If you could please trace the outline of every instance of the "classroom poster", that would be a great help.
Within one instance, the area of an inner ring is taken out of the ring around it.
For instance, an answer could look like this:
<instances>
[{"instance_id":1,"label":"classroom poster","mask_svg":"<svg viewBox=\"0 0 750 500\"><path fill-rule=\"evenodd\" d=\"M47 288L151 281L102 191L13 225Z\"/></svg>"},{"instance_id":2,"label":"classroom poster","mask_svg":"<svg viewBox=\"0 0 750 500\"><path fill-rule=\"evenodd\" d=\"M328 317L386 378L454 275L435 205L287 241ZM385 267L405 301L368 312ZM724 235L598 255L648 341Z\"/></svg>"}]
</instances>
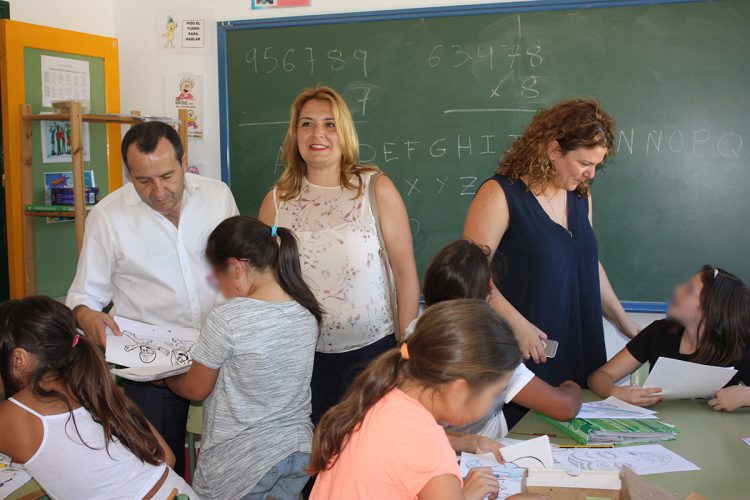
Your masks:
<instances>
[{"instance_id":1,"label":"classroom poster","mask_svg":"<svg viewBox=\"0 0 750 500\"><path fill-rule=\"evenodd\" d=\"M187 128L189 138L202 139L204 128L204 75L189 73L167 75L165 91L166 99L166 115L177 119L179 109L186 109L188 116Z\"/></svg>"},{"instance_id":2,"label":"classroom poster","mask_svg":"<svg viewBox=\"0 0 750 500\"><path fill-rule=\"evenodd\" d=\"M206 171L206 164L203 162L193 161L189 161L187 172L198 175L200 175Z\"/></svg>"},{"instance_id":3,"label":"classroom poster","mask_svg":"<svg viewBox=\"0 0 750 500\"><path fill-rule=\"evenodd\" d=\"M40 121L40 131L42 155L43 163L68 163L72 162L70 135L70 121ZM90 148L89 127L89 123L84 123L82 130L82 138L84 155L84 161L90 161Z\"/></svg>"},{"instance_id":4,"label":"classroom poster","mask_svg":"<svg viewBox=\"0 0 750 500\"><path fill-rule=\"evenodd\" d=\"M64 172L44 172L45 204L50 205L52 201L51 188L73 187L72 171L66 171ZM94 173L91 169L84 171L84 183L85 187L95 187L94 178ZM74 220L70 218L51 217L47 217L45 222L50 223L67 222Z\"/></svg>"},{"instance_id":5,"label":"classroom poster","mask_svg":"<svg viewBox=\"0 0 750 500\"><path fill-rule=\"evenodd\" d=\"M165 9L157 11L155 39L159 50L166 53L181 54L208 54L211 49L209 41L215 39L215 14L213 8L187 8Z\"/></svg>"},{"instance_id":6,"label":"classroom poster","mask_svg":"<svg viewBox=\"0 0 750 500\"><path fill-rule=\"evenodd\" d=\"M63 100L69 100L90 101L90 70L88 61L43 55L41 55L42 107L52 107L52 101Z\"/></svg>"},{"instance_id":7,"label":"classroom poster","mask_svg":"<svg viewBox=\"0 0 750 500\"><path fill-rule=\"evenodd\" d=\"M299 7L309 7L311 4L311 0L251 0L251 5L253 10L261 9L276 8Z\"/></svg>"}]
</instances>

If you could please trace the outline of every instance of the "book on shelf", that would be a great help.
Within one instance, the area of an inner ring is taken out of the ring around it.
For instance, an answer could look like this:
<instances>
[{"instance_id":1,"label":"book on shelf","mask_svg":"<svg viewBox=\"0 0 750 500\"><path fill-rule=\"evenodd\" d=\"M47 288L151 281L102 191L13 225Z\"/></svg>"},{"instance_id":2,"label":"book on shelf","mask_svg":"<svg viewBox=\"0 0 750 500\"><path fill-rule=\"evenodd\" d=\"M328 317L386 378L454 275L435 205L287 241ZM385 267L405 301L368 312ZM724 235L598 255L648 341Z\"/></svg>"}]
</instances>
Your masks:
<instances>
[{"instance_id":1,"label":"book on shelf","mask_svg":"<svg viewBox=\"0 0 750 500\"><path fill-rule=\"evenodd\" d=\"M575 418L569 421L558 421L536 412L537 416L574 439L583 445L596 444L615 444L654 443L676 439L679 432L674 426L656 419L601 419L597 418L585 419Z\"/></svg>"},{"instance_id":2,"label":"book on shelf","mask_svg":"<svg viewBox=\"0 0 750 500\"><path fill-rule=\"evenodd\" d=\"M71 205L26 205L26 211L33 212L75 212L75 207ZM86 205L86 210L90 210L94 205Z\"/></svg>"}]
</instances>

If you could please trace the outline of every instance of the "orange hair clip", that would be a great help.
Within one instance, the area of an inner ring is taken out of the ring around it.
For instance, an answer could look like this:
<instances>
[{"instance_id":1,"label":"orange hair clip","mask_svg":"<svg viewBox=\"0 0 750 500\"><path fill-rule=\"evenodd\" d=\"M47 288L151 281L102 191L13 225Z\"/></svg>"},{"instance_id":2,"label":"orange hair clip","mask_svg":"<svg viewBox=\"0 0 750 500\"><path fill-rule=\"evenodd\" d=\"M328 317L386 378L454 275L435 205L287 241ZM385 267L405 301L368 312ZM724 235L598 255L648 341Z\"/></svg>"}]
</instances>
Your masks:
<instances>
[{"instance_id":1,"label":"orange hair clip","mask_svg":"<svg viewBox=\"0 0 750 500\"><path fill-rule=\"evenodd\" d=\"M401 357L405 360L409 360L410 358L407 343L403 342L400 347Z\"/></svg>"}]
</instances>

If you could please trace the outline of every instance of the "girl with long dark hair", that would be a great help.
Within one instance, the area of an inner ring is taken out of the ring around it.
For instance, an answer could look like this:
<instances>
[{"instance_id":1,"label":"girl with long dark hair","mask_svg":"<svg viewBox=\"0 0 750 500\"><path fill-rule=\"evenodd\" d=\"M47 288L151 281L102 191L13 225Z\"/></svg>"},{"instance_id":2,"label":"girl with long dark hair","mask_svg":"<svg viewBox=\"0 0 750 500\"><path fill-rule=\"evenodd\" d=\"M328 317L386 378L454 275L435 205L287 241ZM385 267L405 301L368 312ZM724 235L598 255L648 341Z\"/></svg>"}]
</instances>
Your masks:
<instances>
[{"instance_id":1,"label":"girl with long dark hair","mask_svg":"<svg viewBox=\"0 0 750 500\"><path fill-rule=\"evenodd\" d=\"M740 383L750 386L750 288L739 278L721 269L706 265L701 270L676 288L665 319L654 322L642 331L608 362L592 374L589 379L589 387L602 397L613 395L624 401L643 406L654 404L662 399L659 395L660 387L615 386L616 382L639 368L643 363L648 362L652 368L659 357L666 357L708 365L721 366L732 366L740 370L727 386L734 386Z\"/></svg>"},{"instance_id":2,"label":"girl with long dark hair","mask_svg":"<svg viewBox=\"0 0 750 500\"><path fill-rule=\"evenodd\" d=\"M22 464L52 498L166 498L174 488L192 497L192 489L168 467L174 464L174 455L135 405L116 386L103 357L93 341L77 333L72 313L65 305L48 297L39 296L0 303L0 372L7 400L0 402L0 452Z\"/></svg>"},{"instance_id":3,"label":"girl with long dark hair","mask_svg":"<svg viewBox=\"0 0 750 500\"><path fill-rule=\"evenodd\" d=\"M207 239L206 257L213 270L212 279L227 301L213 309L204 323L198 342L193 351L193 364L187 373L164 380L170 389L187 400L205 400L202 444L194 484L195 490L204 498L242 498L247 499L296 498L306 483L312 436L310 383L316 343L323 311L303 279L295 236L290 229L267 225L252 217L234 216L220 223Z\"/></svg>"}]
</instances>

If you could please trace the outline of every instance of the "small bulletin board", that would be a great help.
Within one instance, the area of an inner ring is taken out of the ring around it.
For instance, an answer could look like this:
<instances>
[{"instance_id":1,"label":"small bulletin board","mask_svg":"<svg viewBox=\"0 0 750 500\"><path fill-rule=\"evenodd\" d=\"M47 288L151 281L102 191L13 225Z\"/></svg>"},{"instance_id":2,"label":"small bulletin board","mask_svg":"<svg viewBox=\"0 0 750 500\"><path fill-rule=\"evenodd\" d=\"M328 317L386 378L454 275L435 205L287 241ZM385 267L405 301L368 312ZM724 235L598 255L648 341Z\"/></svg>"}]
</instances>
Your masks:
<instances>
[{"instance_id":1,"label":"small bulletin board","mask_svg":"<svg viewBox=\"0 0 750 500\"><path fill-rule=\"evenodd\" d=\"M20 111L22 103L30 104L33 113L52 112L52 107L42 96L55 82L43 76L43 61L50 57L69 62L74 67L86 67L90 113L119 113L119 87L118 48L116 39L4 20L0 22L0 50L3 55L0 74L3 108L3 142L6 161L6 201L10 287L11 297L22 297L35 287L37 293L57 297L64 296L74 276L77 261L74 223L54 219L34 218L33 224L26 224L22 199ZM66 128L64 122L35 122L32 128L34 205L47 203L45 186L66 184L65 173L72 171L71 159L66 153ZM121 134L120 124L90 124L84 126L85 169L87 178L98 188L100 198L122 185L122 169L118 146ZM35 258L30 260L23 250L23 231L34 230ZM25 282L25 266L35 266L36 281L35 286ZM57 74L65 81L64 70ZM78 78L72 72L69 78Z\"/></svg>"}]
</instances>

